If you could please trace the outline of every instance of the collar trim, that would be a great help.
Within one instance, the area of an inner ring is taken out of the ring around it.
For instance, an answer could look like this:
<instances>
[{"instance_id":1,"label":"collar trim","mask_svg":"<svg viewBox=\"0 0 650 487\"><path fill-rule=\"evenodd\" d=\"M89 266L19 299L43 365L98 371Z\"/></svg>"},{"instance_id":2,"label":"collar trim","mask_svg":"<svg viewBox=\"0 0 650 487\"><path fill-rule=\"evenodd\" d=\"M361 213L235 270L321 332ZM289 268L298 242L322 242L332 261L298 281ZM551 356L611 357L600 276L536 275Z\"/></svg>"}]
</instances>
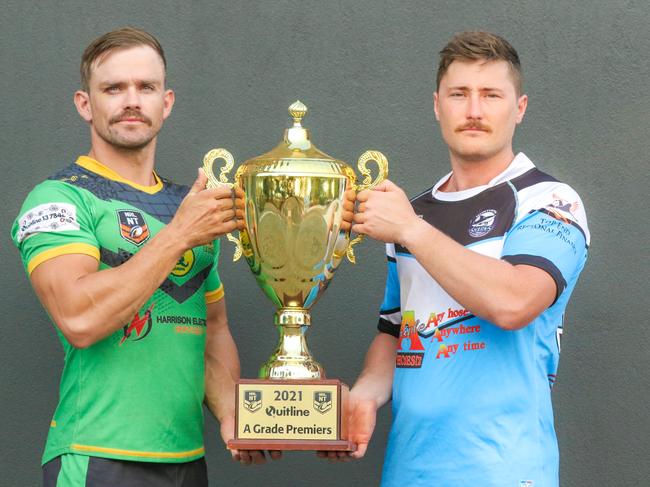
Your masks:
<instances>
[{"instance_id":1,"label":"collar trim","mask_svg":"<svg viewBox=\"0 0 650 487\"><path fill-rule=\"evenodd\" d=\"M104 165L98 161L87 156L79 156L76 162L76 164L87 170L99 175L110 180L126 184L140 191L150 194L154 194L160 191L163 187L163 182L154 170L153 174L156 184L151 186L145 186L131 181L121 176L116 172Z\"/></svg>"}]
</instances>

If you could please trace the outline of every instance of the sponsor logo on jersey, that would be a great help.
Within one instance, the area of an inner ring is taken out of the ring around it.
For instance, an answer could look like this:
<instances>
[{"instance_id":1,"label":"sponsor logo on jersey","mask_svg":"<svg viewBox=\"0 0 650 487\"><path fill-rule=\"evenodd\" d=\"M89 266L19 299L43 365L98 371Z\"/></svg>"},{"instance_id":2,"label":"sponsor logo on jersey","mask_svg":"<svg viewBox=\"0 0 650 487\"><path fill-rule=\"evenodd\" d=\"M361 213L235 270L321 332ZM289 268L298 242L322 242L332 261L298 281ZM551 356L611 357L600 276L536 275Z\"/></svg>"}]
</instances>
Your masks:
<instances>
[{"instance_id":1,"label":"sponsor logo on jersey","mask_svg":"<svg viewBox=\"0 0 650 487\"><path fill-rule=\"evenodd\" d=\"M48 232L74 231L80 229L76 214L76 206L68 203L58 202L40 204L27 212L19 219L19 228L17 236L18 242L22 241L26 238L37 233Z\"/></svg>"},{"instance_id":2,"label":"sponsor logo on jersey","mask_svg":"<svg viewBox=\"0 0 650 487\"><path fill-rule=\"evenodd\" d=\"M579 208L579 202L575 201L571 202L565 199L560 195L553 193L552 197L553 199L550 205L547 205L546 208L550 214L560 221L567 223L571 220L576 220L575 213Z\"/></svg>"},{"instance_id":3,"label":"sponsor logo on jersey","mask_svg":"<svg viewBox=\"0 0 650 487\"><path fill-rule=\"evenodd\" d=\"M119 344L120 346L126 341L138 341L144 339L150 332L152 328L152 322L151 313L155 303L153 302L141 318L137 311L130 324L124 326L123 331L123 336Z\"/></svg>"},{"instance_id":4,"label":"sponsor logo on jersey","mask_svg":"<svg viewBox=\"0 0 650 487\"><path fill-rule=\"evenodd\" d=\"M421 342L418 330L418 324L416 323L414 311L405 311L402 315L402 320L397 347L396 364L396 368L421 368L424 356L425 349Z\"/></svg>"},{"instance_id":5,"label":"sponsor logo on jersey","mask_svg":"<svg viewBox=\"0 0 650 487\"><path fill-rule=\"evenodd\" d=\"M532 480L521 480L519 484L519 487L533 487L534 483Z\"/></svg>"},{"instance_id":6,"label":"sponsor logo on jersey","mask_svg":"<svg viewBox=\"0 0 650 487\"><path fill-rule=\"evenodd\" d=\"M496 219L497 211L493 209L486 209L477 214L470 222L468 232L471 237L478 238L486 235L494 228Z\"/></svg>"},{"instance_id":7,"label":"sponsor logo on jersey","mask_svg":"<svg viewBox=\"0 0 650 487\"><path fill-rule=\"evenodd\" d=\"M177 277L182 277L188 274L192 268L194 264L195 260L195 255L192 249L189 249L183 254L172 271L171 274Z\"/></svg>"},{"instance_id":8,"label":"sponsor logo on jersey","mask_svg":"<svg viewBox=\"0 0 650 487\"><path fill-rule=\"evenodd\" d=\"M143 216L140 212L131 210L118 210L117 213L119 222L120 234L126 240L136 245L141 245L149 238L150 234L148 226Z\"/></svg>"},{"instance_id":9,"label":"sponsor logo on jersey","mask_svg":"<svg viewBox=\"0 0 650 487\"><path fill-rule=\"evenodd\" d=\"M192 335L200 336L205 334L206 330L206 319L194 316L172 315L158 314L156 317L156 323L166 325L174 325L173 329L177 334Z\"/></svg>"}]
</instances>

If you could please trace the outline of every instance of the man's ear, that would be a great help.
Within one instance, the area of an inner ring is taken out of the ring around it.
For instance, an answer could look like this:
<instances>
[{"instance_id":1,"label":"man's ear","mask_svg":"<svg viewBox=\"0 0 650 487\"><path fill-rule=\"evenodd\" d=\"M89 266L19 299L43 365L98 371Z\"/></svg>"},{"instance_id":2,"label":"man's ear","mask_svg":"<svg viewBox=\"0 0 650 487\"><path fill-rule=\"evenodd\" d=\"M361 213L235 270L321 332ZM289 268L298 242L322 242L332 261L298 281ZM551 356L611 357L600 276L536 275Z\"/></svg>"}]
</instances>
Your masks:
<instances>
[{"instance_id":1,"label":"man's ear","mask_svg":"<svg viewBox=\"0 0 650 487\"><path fill-rule=\"evenodd\" d=\"M435 117L438 122L440 120L439 116L438 107L438 92L436 91L434 91L433 96L433 102Z\"/></svg>"},{"instance_id":2,"label":"man's ear","mask_svg":"<svg viewBox=\"0 0 650 487\"><path fill-rule=\"evenodd\" d=\"M166 119L171 113L175 100L175 94L173 90L167 89L164 94L164 104L163 119Z\"/></svg>"},{"instance_id":3,"label":"man's ear","mask_svg":"<svg viewBox=\"0 0 650 487\"><path fill-rule=\"evenodd\" d=\"M89 94L84 91L80 90L75 92L73 100L77 110L82 119L89 123L92 121L92 110L90 105Z\"/></svg>"},{"instance_id":4,"label":"man's ear","mask_svg":"<svg viewBox=\"0 0 650 487\"><path fill-rule=\"evenodd\" d=\"M526 111L528 99L527 95L523 95L519 97L518 102L518 111L516 121L517 124L521 123L524 117Z\"/></svg>"}]
</instances>

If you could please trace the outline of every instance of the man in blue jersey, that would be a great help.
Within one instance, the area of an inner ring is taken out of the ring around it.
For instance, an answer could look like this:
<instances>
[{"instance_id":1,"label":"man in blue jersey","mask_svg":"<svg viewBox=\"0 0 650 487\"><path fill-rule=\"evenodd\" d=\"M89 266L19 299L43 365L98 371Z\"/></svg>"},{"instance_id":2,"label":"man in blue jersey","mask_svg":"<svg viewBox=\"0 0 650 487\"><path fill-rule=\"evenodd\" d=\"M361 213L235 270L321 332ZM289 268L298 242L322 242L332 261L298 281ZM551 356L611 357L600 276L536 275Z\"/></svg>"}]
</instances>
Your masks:
<instances>
[{"instance_id":1,"label":"man in blue jersey","mask_svg":"<svg viewBox=\"0 0 650 487\"><path fill-rule=\"evenodd\" d=\"M514 154L512 143L515 128L523 119L527 106L518 54L504 38L485 32L465 32L455 36L441 51L433 106L450 155L451 172L411 201L390 181L358 195L359 211L355 216L353 230L387 243L388 274L377 334L368 352L364 368L351 392L350 436L359 444L353 458L363 457L373 430L377 409L392 399L393 419L382 476L382 485L514 487L557 486L559 460L550 393L558 366L563 313L586 259L589 236L583 204L574 189L537 169L523 153Z\"/></svg>"}]
</instances>

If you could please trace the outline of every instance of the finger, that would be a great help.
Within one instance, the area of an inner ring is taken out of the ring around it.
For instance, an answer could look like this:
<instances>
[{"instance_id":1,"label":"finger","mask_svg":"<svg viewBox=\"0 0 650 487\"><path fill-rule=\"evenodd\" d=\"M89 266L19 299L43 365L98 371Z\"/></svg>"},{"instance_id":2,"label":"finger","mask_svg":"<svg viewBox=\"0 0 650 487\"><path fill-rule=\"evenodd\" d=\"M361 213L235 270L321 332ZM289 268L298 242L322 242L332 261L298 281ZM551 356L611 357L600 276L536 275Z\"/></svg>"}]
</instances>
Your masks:
<instances>
[{"instance_id":1,"label":"finger","mask_svg":"<svg viewBox=\"0 0 650 487\"><path fill-rule=\"evenodd\" d=\"M250 452L245 450L241 450L239 451L240 457L240 463L241 463L245 465L250 465L252 462L251 455L250 457Z\"/></svg>"},{"instance_id":2,"label":"finger","mask_svg":"<svg viewBox=\"0 0 650 487\"><path fill-rule=\"evenodd\" d=\"M357 450L353 452L350 453L350 456L355 459L359 459L363 457L366 453L368 444L366 443L361 443L357 444Z\"/></svg>"},{"instance_id":3,"label":"finger","mask_svg":"<svg viewBox=\"0 0 650 487\"><path fill-rule=\"evenodd\" d=\"M356 234L359 235L365 235L366 233L365 227L361 224L355 224L357 225L352 225L351 231Z\"/></svg>"},{"instance_id":4,"label":"finger","mask_svg":"<svg viewBox=\"0 0 650 487\"><path fill-rule=\"evenodd\" d=\"M358 207L358 212L365 212L367 208L367 204L364 202L362 203L360 203Z\"/></svg>"},{"instance_id":5,"label":"finger","mask_svg":"<svg viewBox=\"0 0 650 487\"><path fill-rule=\"evenodd\" d=\"M366 214L362 213L355 213L352 220L354 224L363 224L366 222L367 218Z\"/></svg>"},{"instance_id":6,"label":"finger","mask_svg":"<svg viewBox=\"0 0 650 487\"><path fill-rule=\"evenodd\" d=\"M235 207L236 207L243 210L245 207L245 199L243 198L239 198L239 197L235 199Z\"/></svg>"},{"instance_id":7,"label":"finger","mask_svg":"<svg viewBox=\"0 0 650 487\"><path fill-rule=\"evenodd\" d=\"M253 464L258 465L264 464L266 461L266 459L263 451L255 450L249 451L249 452Z\"/></svg>"},{"instance_id":8,"label":"finger","mask_svg":"<svg viewBox=\"0 0 650 487\"><path fill-rule=\"evenodd\" d=\"M221 223L218 230L216 230L215 239L223 235L230 233L234 231L239 227L237 219L232 219Z\"/></svg>"},{"instance_id":9,"label":"finger","mask_svg":"<svg viewBox=\"0 0 650 487\"><path fill-rule=\"evenodd\" d=\"M236 214L235 210L231 208L232 209L223 210L222 213L222 217L224 222L228 222L236 219Z\"/></svg>"},{"instance_id":10,"label":"finger","mask_svg":"<svg viewBox=\"0 0 650 487\"><path fill-rule=\"evenodd\" d=\"M205 189L207 182L207 177L204 172L202 168L199 168L197 178L189 190L188 194L195 194Z\"/></svg>"},{"instance_id":11,"label":"finger","mask_svg":"<svg viewBox=\"0 0 650 487\"><path fill-rule=\"evenodd\" d=\"M339 451L338 453L337 451L338 461L343 462L349 462L354 459L350 456L350 452L344 451Z\"/></svg>"},{"instance_id":12,"label":"finger","mask_svg":"<svg viewBox=\"0 0 650 487\"><path fill-rule=\"evenodd\" d=\"M269 454L272 460L278 460L282 458L282 451L278 450L271 450L270 449Z\"/></svg>"},{"instance_id":13,"label":"finger","mask_svg":"<svg viewBox=\"0 0 650 487\"><path fill-rule=\"evenodd\" d=\"M354 204L356 197L356 192L352 190L348 190L350 191L346 191L344 196L343 205L344 209L351 209L354 205Z\"/></svg>"},{"instance_id":14,"label":"finger","mask_svg":"<svg viewBox=\"0 0 650 487\"><path fill-rule=\"evenodd\" d=\"M372 189L374 191L380 191L382 192L391 191L397 188L398 188L393 182L387 179L386 179Z\"/></svg>"},{"instance_id":15,"label":"finger","mask_svg":"<svg viewBox=\"0 0 650 487\"><path fill-rule=\"evenodd\" d=\"M209 191L208 195L218 200L225 199L232 200L232 188L224 184L217 187L207 190Z\"/></svg>"},{"instance_id":16,"label":"finger","mask_svg":"<svg viewBox=\"0 0 650 487\"><path fill-rule=\"evenodd\" d=\"M337 462L338 458L338 457L335 451L328 451L327 454L327 458L330 463L334 463Z\"/></svg>"},{"instance_id":17,"label":"finger","mask_svg":"<svg viewBox=\"0 0 650 487\"><path fill-rule=\"evenodd\" d=\"M327 451L317 451L316 454L318 458L322 458L323 459L327 458Z\"/></svg>"},{"instance_id":18,"label":"finger","mask_svg":"<svg viewBox=\"0 0 650 487\"><path fill-rule=\"evenodd\" d=\"M233 461L239 462L241 460L241 456L238 450L230 450Z\"/></svg>"},{"instance_id":19,"label":"finger","mask_svg":"<svg viewBox=\"0 0 650 487\"><path fill-rule=\"evenodd\" d=\"M364 190L357 193L356 197L356 201L358 202L362 202L367 201L370 195L370 190Z\"/></svg>"}]
</instances>

